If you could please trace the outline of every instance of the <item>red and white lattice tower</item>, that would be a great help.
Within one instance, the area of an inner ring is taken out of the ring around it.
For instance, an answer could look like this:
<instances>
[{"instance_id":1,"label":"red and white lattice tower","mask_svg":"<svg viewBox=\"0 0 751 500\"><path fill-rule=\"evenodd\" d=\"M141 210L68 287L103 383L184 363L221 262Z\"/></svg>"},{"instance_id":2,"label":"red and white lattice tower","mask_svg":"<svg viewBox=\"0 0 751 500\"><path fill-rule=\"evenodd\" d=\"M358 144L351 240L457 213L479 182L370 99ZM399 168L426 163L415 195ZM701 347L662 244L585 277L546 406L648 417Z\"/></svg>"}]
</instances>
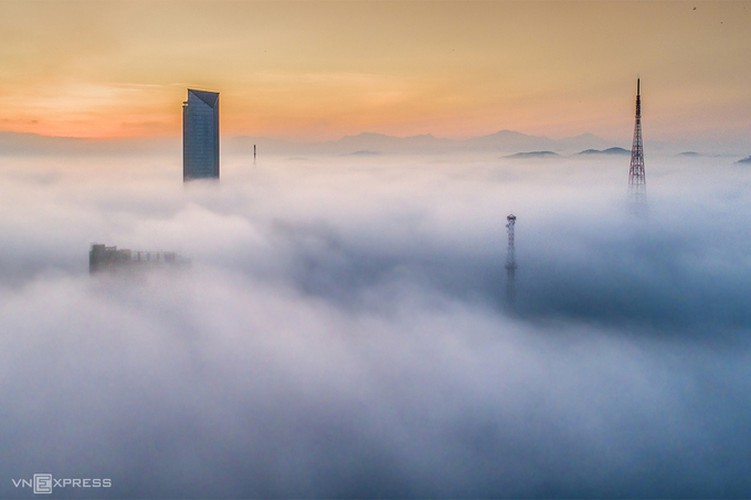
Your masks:
<instances>
[{"instance_id":1,"label":"red and white lattice tower","mask_svg":"<svg viewBox=\"0 0 751 500\"><path fill-rule=\"evenodd\" d=\"M629 175L629 192L638 196L644 196L646 193L646 187L644 163L642 134L641 125L640 79L637 79L636 113L635 118L635 124L633 142L631 153Z\"/></svg>"}]
</instances>

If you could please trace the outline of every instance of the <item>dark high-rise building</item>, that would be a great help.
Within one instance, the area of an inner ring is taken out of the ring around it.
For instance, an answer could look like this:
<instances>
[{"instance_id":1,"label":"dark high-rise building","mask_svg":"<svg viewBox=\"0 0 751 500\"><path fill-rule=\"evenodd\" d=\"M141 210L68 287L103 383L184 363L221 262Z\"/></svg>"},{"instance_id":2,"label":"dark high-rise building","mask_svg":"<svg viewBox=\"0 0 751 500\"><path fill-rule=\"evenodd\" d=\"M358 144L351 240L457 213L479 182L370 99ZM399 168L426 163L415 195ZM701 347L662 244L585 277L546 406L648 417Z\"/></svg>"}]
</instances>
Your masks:
<instances>
[{"instance_id":1,"label":"dark high-rise building","mask_svg":"<svg viewBox=\"0 0 751 500\"><path fill-rule=\"evenodd\" d=\"M203 178L219 178L219 93L198 90L188 89L188 99L183 104L183 177L184 181Z\"/></svg>"}]
</instances>

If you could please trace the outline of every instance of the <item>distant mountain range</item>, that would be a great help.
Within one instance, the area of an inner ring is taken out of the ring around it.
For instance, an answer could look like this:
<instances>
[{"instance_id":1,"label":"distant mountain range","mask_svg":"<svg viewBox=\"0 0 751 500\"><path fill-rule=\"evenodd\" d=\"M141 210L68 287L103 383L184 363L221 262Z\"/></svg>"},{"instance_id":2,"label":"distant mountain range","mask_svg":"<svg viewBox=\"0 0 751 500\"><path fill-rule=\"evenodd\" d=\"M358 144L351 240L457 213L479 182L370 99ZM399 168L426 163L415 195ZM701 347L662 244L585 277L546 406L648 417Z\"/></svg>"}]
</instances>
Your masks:
<instances>
[{"instance_id":1,"label":"distant mountain range","mask_svg":"<svg viewBox=\"0 0 751 500\"><path fill-rule=\"evenodd\" d=\"M590 149L583 150L577 154L581 155L630 155L631 153L630 151L623 148L617 147L612 147L604 150Z\"/></svg>"},{"instance_id":2,"label":"distant mountain range","mask_svg":"<svg viewBox=\"0 0 751 500\"><path fill-rule=\"evenodd\" d=\"M404 137L398 137L374 133L365 133L343 137L339 140L315 143L295 143L276 139L256 138L244 136L231 138L226 141L228 150L233 152L250 151L255 143L261 151L276 153L355 155L470 152L487 152L503 154L511 154L523 151L549 151L561 154L570 154L585 148L604 148L609 145L606 140L591 134L585 134L573 137L555 140L544 136L534 136L508 130L503 130L493 134L463 139L439 138L429 134Z\"/></svg>"},{"instance_id":3,"label":"distant mountain range","mask_svg":"<svg viewBox=\"0 0 751 500\"><path fill-rule=\"evenodd\" d=\"M530 152L521 152L506 156L508 158L516 158L520 159L527 158L545 158L560 157L560 155L552 151L532 151Z\"/></svg>"},{"instance_id":4,"label":"distant mountain range","mask_svg":"<svg viewBox=\"0 0 751 500\"><path fill-rule=\"evenodd\" d=\"M28 133L0 132L0 155L67 155L90 154L94 155L119 153L126 154L158 154L177 150L181 151L180 138L130 139L91 139L56 137L52 137Z\"/></svg>"},{"instance_id":5,"label":"distant mountain range","mask_svg":"<svg viewBox=\"0 0 751 500\"><path fill-rule=\"evenodd\" d=\"M356 156L360 157L393 154L491 153L499 156L530 157L547 157L577 155L629 155L630 151L620 147L613 147L604 139L592 134L586 134L560 139L530 135L509 130L502 130L492 134L464 139L441 138L428 134L405 137L398 137L375 133L364 133L343 137L335 141L313 142L304 143L272 138L244 136L222 137L221 152L231 154L252 154L253 146L257 145L259 155L278 154L297 156L318 155ZM51 137L24 133L0 132L0 155L61 155L92 154L96 155L119 154L128 155L139 154L146 155L157 154L182 155L181 139L177 137L146 139L86 139ZM652 143L650 151L678 154L681 149L675 149L664 143ZM684 150L683 156L706 156L707 154ZM714 157L728 154L708 154Z\"/></svg>"}]
</instances>

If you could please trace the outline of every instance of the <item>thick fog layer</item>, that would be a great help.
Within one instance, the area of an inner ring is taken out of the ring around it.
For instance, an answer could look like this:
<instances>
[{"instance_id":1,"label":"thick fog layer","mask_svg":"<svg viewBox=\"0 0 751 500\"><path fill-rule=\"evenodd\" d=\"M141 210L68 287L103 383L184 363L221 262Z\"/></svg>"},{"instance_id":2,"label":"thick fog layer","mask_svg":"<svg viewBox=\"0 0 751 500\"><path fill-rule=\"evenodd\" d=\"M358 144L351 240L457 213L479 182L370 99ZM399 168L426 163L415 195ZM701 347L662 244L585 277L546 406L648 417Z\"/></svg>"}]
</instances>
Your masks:
<instances>
[{"instance_id":1,"label":"thick fog layer","mask_svg":"<svg viewBox=\"0 0 751 500\"><path fill-rule=\"evenodd\" d=\"M111 478L111 489L55 488L55 496L166 497L350 496L639 497L751 496L751 314L746 304L751 293L751 170L721 158L647 158L647 205L635 206L626 197L628 157L521 160L456 155L431 158L386 156L287 158L224 158L221 182L182 184L180 164L173 158L0 158L0 378L1 497L31 497L32 490L16 487L12 480L43 472L66 478ZM88 250L92 242L132 249L174 251L191 260L190 267L129 275L88 275ZM506 214L516 214L516 277L508 283Z\"/></svg>"}]
</instances>

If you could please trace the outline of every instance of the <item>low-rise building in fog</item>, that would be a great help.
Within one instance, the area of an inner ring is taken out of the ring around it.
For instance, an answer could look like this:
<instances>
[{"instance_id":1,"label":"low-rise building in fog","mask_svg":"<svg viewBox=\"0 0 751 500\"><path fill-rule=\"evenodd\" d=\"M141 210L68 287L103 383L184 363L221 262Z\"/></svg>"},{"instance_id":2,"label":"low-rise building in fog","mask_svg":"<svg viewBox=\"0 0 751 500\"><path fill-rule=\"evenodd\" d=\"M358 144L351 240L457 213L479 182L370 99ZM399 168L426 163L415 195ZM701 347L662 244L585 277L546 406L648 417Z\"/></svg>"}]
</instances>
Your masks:
<instances>
[{"instance_id":1,"label":"low-rise building in fog","mask_svg":"<svg viewBox=\"0 0 751 500\"><path fill-rule=\"evenodd\" d=\"M179 266L189 264L188 260L179 256L174 252L152 251L135 251L128 249L119 249L115 246L108 246L96 243L91 246L89 254L89 269L90 273L126 271L159 267Z\"/></svg>"}]
</instances>

